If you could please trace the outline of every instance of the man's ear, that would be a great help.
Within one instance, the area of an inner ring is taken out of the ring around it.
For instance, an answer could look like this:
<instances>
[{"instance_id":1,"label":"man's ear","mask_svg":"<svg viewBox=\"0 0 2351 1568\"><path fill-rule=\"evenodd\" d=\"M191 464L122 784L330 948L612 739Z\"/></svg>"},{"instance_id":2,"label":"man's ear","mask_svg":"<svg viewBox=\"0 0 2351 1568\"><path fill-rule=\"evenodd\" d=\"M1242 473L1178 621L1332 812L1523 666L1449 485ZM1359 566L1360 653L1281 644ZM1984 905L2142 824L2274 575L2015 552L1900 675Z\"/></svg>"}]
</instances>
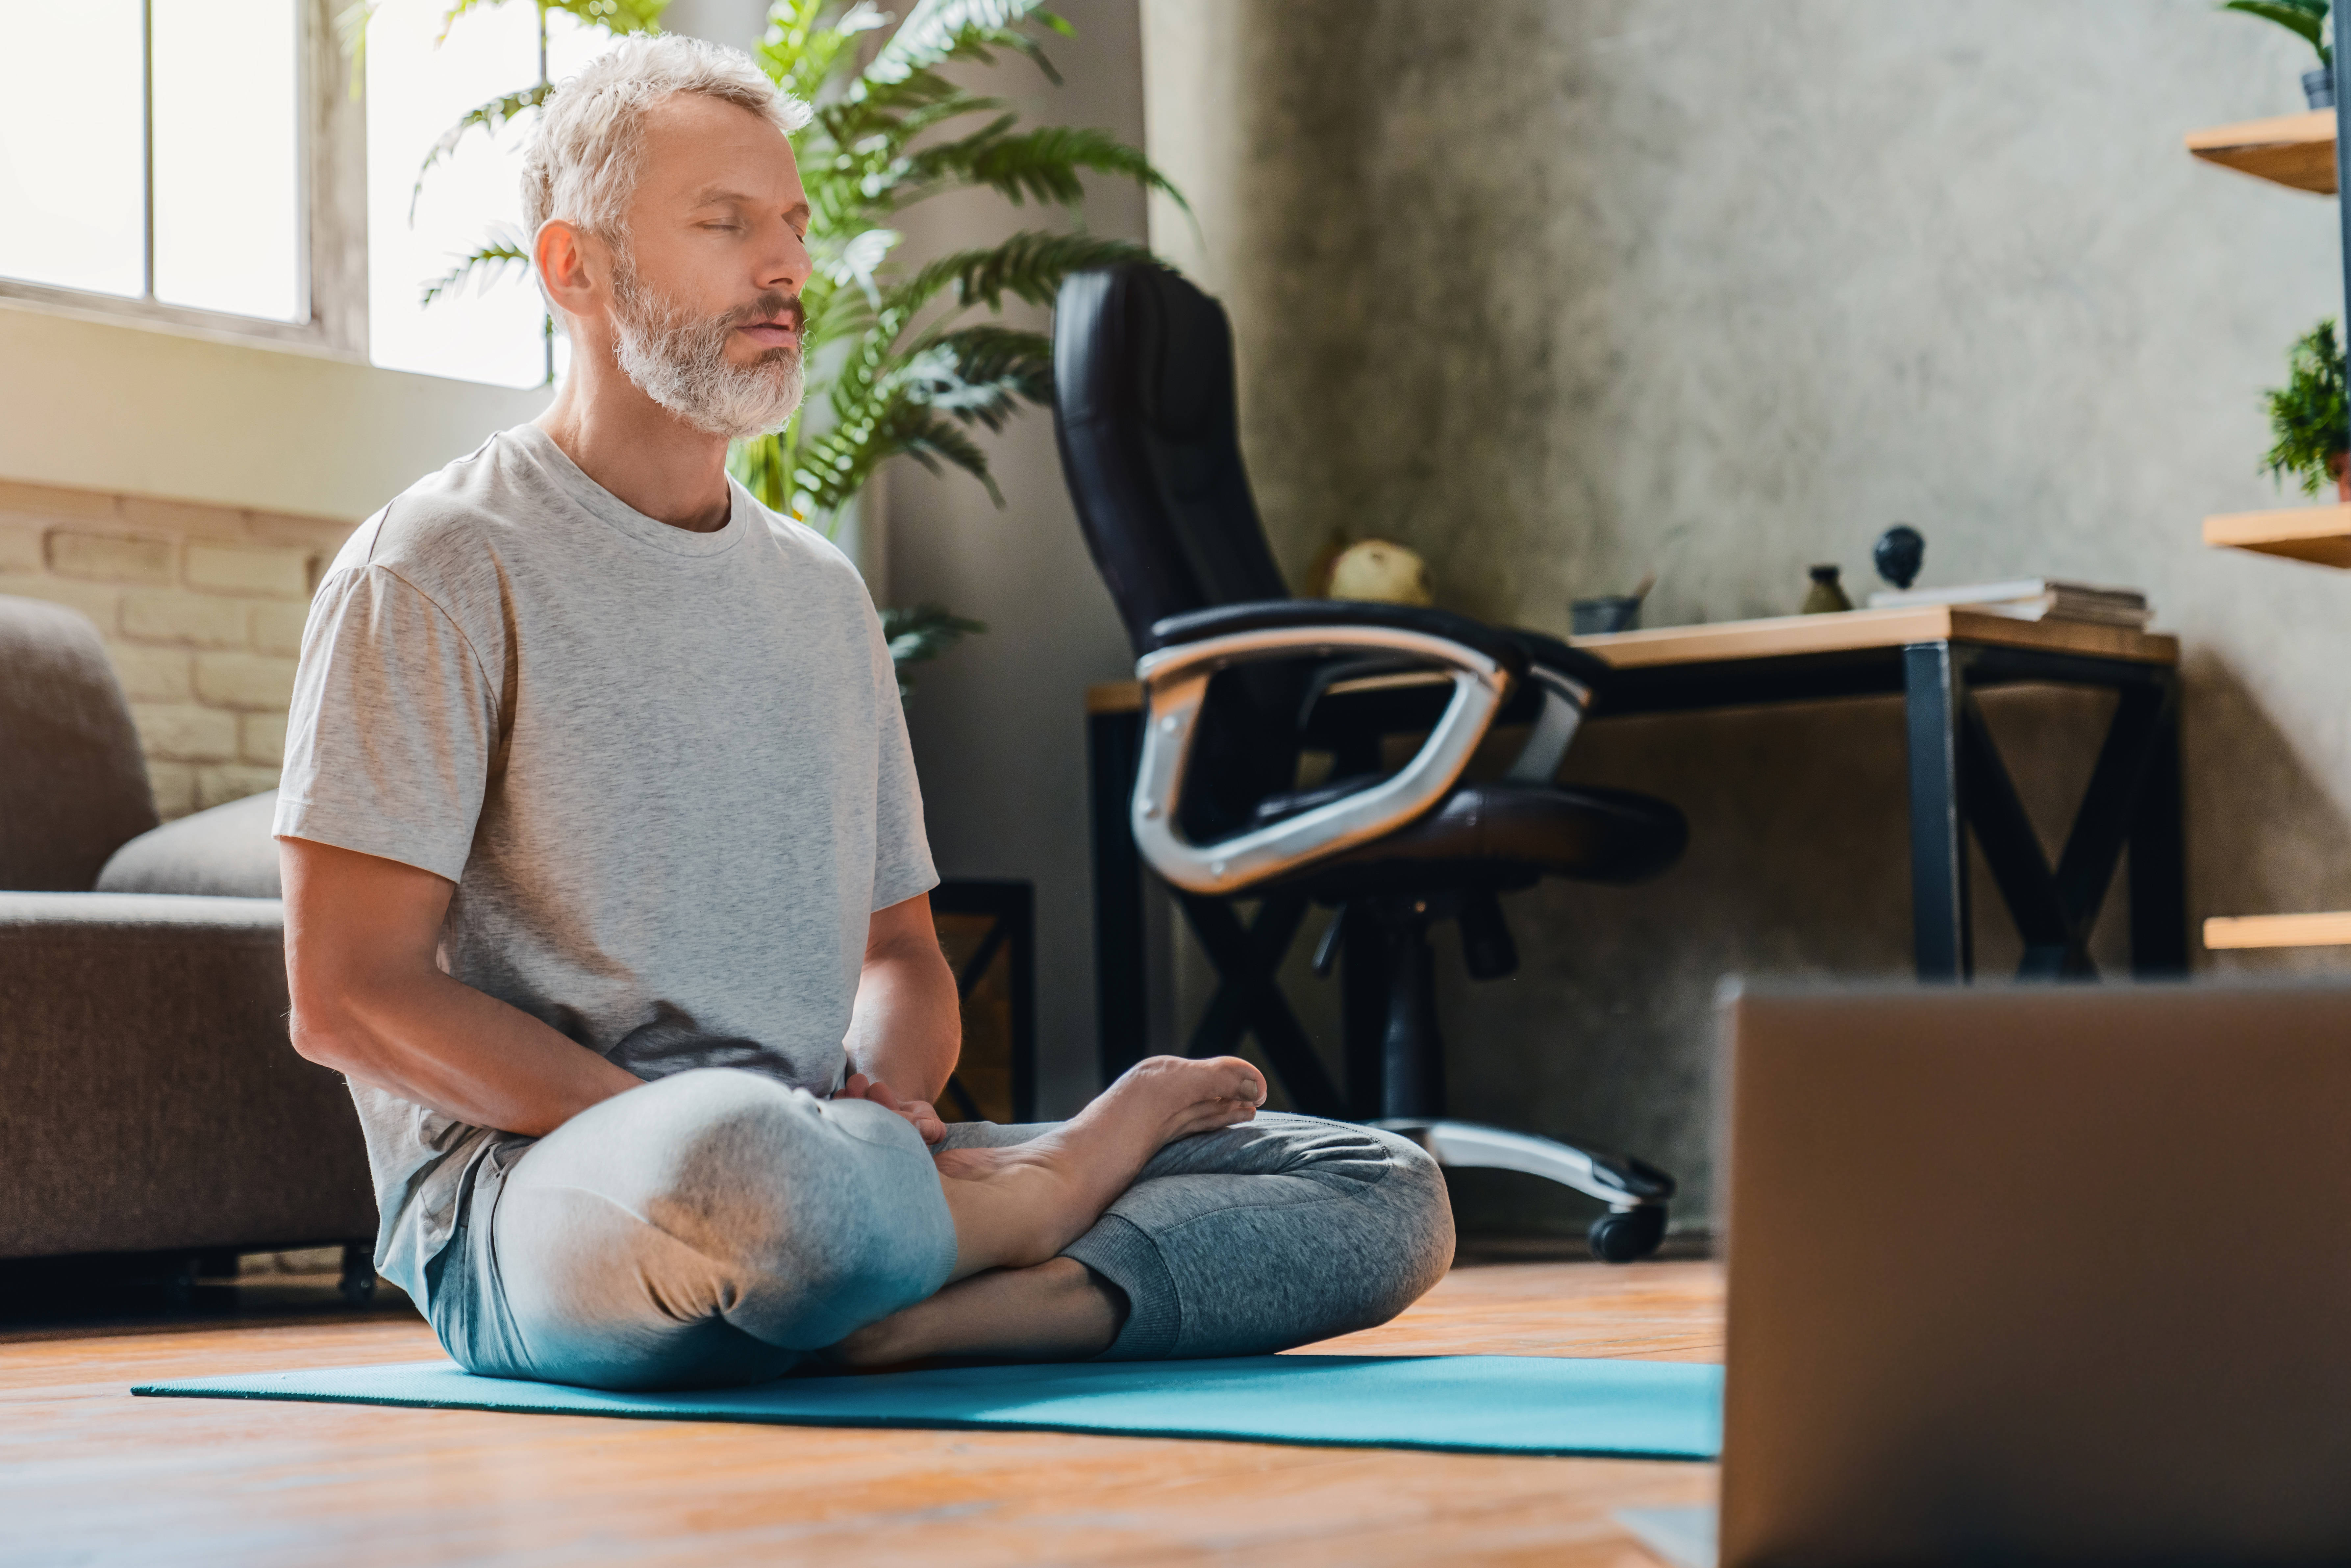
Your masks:
<instances>
[{"instance_id":1,"label":"man's ear","mask_svg":"<svg viewBox=\"0 0 2351 1568\"><path fill-rule=\"evenodd\" d=\"M552 305L569 316L577 318L600 316L607 298L604 280L608 274L609 256L602 245L565 220L550 219L540 226L533 244L533 263Z\"/></svg>"}]
</instances>

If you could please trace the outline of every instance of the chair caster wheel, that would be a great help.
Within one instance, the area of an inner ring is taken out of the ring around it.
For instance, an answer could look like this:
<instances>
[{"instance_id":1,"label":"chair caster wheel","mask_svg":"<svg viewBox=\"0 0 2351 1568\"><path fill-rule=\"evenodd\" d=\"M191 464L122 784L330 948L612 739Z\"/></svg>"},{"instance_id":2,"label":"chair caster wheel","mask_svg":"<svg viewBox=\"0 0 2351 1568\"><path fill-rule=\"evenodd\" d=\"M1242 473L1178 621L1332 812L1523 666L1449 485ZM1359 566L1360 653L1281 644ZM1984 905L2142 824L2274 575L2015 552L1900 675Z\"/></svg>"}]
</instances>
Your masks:
<instances>
[{"instance_id":1,"label":"chair caster wheel","mask_svg":"<svg viewBox=\"0 0 2351 1568\"><path fill-rule=\"evenodd\" d=\"M1662 1205L1649 1205L1602 1215L1593 1222L1588 1234L1591 1254L1599 1261L1616 1264L1628 1263L1654 1253L1663 1241L1668 1210Z\"/></svg>"}]
</instances>

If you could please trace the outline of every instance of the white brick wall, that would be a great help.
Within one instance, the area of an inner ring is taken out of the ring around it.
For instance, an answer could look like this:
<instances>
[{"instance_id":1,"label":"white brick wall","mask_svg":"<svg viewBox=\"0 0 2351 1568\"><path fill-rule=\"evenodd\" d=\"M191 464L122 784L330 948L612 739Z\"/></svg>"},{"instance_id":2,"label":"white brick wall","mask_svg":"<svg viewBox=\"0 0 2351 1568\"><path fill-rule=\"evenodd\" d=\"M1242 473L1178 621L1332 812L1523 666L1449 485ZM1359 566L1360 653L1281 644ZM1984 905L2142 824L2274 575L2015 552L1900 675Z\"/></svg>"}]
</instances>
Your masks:
<instances>
[{"instance_id":1,"label":"white brick wall","mask_svg":"<svg viewBox=\"0 0 2351 1568\"><path fill-rule=\"evenodd\" d=\"M166 820L277 785L300 630L313 585L352 524L0 482L0 592L65 603L96 621L131 706L161 813Z\"/></svg>"}]
</instances>

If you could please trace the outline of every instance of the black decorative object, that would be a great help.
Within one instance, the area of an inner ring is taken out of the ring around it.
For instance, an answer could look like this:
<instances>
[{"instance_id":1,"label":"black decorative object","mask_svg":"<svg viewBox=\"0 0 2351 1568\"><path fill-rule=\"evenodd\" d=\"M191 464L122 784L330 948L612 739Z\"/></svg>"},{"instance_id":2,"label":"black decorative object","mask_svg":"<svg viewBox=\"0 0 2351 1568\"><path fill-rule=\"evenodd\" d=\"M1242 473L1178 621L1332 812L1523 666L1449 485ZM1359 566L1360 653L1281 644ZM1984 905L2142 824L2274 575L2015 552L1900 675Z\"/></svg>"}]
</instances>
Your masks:
<instances>
[{"instance_id":1,"label":"black decorative object","mask_svg":"<svg viewBox=\"0 0 2351 1568\"><path fill-rule=\"evenodd\" d=\"M1926 541L1919 531L1906 524L1896 524L1881 535L1874 547L1873 560L1878 574L1897 590L1907 591L1913 585L1922 567Z\"/></svg>"},{"instance_id":2,"label":"black decorative object","mask_svg":"<svg viewBox=\"0 0 2351 1568\"><path fill-rule=\"evenodd\" d=\"M1854 607L1840 584L1841 569L1834 564L1819 564L1809 568L1811 585L1800 611L1802 614L1831 613L1851 611Z\"/></svg>"}]
</instances>

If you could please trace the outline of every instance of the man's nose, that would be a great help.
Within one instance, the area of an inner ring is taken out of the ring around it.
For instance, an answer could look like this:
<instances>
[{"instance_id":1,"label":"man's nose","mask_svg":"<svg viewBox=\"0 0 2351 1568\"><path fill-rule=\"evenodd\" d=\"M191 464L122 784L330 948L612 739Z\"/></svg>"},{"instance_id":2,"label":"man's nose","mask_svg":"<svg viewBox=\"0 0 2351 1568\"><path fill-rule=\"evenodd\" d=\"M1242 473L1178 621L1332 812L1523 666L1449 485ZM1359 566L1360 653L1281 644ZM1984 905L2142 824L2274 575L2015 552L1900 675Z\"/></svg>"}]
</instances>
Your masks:
<instances>
[{"instance_id":1,"label":"man's nose","mask_svg":"<svg viewBox=\"0 0 2351 1568\"><path fill-rule=\"evenodd\" d=\"M778 242L763 260L758 283L762 290L774 290L797 297L813 273L814 264L805 243L786 225Z\"/></svg>"}]
</instances>

